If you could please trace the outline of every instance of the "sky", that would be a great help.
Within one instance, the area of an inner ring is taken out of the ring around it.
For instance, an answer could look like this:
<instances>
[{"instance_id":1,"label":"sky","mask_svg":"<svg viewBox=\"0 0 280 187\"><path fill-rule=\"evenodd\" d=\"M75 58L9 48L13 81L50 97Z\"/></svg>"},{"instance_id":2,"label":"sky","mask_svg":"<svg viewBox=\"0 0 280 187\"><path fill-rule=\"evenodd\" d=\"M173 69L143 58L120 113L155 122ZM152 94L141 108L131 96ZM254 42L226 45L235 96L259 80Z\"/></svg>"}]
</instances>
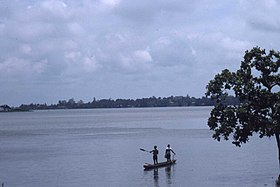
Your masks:
<instances>
[{"instance_id":1,"label":"sky","mask_svg":"<svg viewBox=\"0 0 280 187\"><path fill-rule=\"evenodd\" d=\"M235 72L239 67L245 52L256 46L269 50L271 49L280 50L280 1L274 0L147 0L136 1L130 0L0 0L0 105L7 104L11 106L18 106L22 104L39 103L56 104L60 100L67 100L72 98L86 102L92 101L94 97L98 99L134 99L154 96L159 97L180 96L203 97L206 91L206 84L225 68Z\"/></svg>"}]
</instances>

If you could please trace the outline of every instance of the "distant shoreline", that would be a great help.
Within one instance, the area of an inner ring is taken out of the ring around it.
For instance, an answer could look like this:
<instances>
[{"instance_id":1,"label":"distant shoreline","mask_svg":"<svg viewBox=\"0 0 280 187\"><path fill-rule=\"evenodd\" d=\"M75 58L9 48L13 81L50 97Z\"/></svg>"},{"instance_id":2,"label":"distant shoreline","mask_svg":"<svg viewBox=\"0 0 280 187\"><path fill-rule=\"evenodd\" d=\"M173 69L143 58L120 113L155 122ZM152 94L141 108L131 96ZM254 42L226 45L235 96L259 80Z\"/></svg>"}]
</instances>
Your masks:
<instances>
[{"instance_id":1,"label":"distant shoreline","mask_svg":"<svg viewBox=\"0 0 280 187\"><path fill-rule=\"evenodd\" d=\"M117 100L110 99L106 99L96 100L95 98L90 102L83 102L82 100L76 101L72 98L67 101L65 100L61 100L56 104L46 105L48 104L23 104L18 107L12 107L5 105L0 106L0 112L24 112L36 110L42 110L65 109L85 109L108 108L137 108L170 107L178 107L201 106L214 106L215 102L209 98L206 97L198 98L187 96L172 96L168 97L157 97L159 98L154 97L137 99L115 99ZM239 103L238 98L232 96L228 96L225 101L225 104L231 105L235 105Z\"/></svg>"}]
</instances>

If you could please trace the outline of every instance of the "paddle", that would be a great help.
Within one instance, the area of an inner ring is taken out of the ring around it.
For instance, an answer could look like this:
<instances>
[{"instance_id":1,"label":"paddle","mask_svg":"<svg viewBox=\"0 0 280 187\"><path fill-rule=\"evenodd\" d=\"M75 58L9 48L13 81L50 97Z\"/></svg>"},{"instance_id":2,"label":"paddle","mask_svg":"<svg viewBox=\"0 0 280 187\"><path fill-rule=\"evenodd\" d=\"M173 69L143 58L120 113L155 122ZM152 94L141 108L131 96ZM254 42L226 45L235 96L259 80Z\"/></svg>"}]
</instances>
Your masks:
<instances>
[{"instance_id":1,"label":"paddle","mask_svg":"<svg viewBox=\"0 0 280 187\"><path fill-rule=\"evenodd\" d=\"M142 148L140 148L140 150L146 152L150 153L150 151L148 151Z\"/></svg>"}]
</instances>

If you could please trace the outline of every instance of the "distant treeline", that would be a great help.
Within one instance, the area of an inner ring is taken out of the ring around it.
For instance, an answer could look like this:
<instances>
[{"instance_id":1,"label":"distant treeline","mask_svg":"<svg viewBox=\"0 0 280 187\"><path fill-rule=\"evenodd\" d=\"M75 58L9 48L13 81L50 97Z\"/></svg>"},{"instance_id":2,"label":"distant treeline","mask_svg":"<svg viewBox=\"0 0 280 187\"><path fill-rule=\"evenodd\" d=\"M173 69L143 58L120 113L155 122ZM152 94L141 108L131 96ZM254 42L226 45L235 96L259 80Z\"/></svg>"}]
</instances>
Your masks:
<instances>
[{"instance_id":1,"label":"distant treeline","mask_svg":"<svg viewBox=\"0 0 280 187\"><path fill-rule=\"evenodd\" d=\"M40 110L57 109L76 109L99 108L125 108L148 107L172 107L195 106L212 106L216 103L209 98L204 97L198 98L187 96L172 96L168 97L154 97L138 99L104 99L96 100L95 98L90 102L83 102L82 100L76 101L72 98L68 100L61 100L56 104L46 105L48 104L23 104L18 107L14 108L18 111ZM232 96L227 96L226 103L230 105L234 105L238 104L239 100Z\"/></svg>"}]
</instances>

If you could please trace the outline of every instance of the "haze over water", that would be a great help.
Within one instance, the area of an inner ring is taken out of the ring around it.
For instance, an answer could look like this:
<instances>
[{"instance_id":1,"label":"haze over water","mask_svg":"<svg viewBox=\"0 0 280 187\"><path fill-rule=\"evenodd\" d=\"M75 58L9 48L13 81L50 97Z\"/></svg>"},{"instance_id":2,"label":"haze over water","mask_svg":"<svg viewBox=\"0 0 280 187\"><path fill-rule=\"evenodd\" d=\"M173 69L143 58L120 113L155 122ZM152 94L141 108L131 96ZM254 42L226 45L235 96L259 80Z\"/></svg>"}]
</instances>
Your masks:
<instances>
[{"instance_id":1,"label":"haze over water","mask_svg":"<svg viewBox=\"0 0 280 187\"><path fill-rule=\"evenodd\" d=\"M175 107L173 108L146 108L112 109L64 110L41 111L18 113L0 113L0 183L5 183L5 187L42 187L57 186L61 187L122 186L206 186L210 187L229 186L275 186L275 181L278 174L278 164L275 137L259 139L257 135L239 149L227 141L217 142L211 138L211 133L208 128L207 121L211 107ZM138 150L142 148L150 150L157 144L160 152L159 161L164 161L164 150L167 144L171 144L176 153L177 164L169 168L161 168L157 170L143 171L144 162L152 162L152 154Z\"/></svg>"}]
</instances>

